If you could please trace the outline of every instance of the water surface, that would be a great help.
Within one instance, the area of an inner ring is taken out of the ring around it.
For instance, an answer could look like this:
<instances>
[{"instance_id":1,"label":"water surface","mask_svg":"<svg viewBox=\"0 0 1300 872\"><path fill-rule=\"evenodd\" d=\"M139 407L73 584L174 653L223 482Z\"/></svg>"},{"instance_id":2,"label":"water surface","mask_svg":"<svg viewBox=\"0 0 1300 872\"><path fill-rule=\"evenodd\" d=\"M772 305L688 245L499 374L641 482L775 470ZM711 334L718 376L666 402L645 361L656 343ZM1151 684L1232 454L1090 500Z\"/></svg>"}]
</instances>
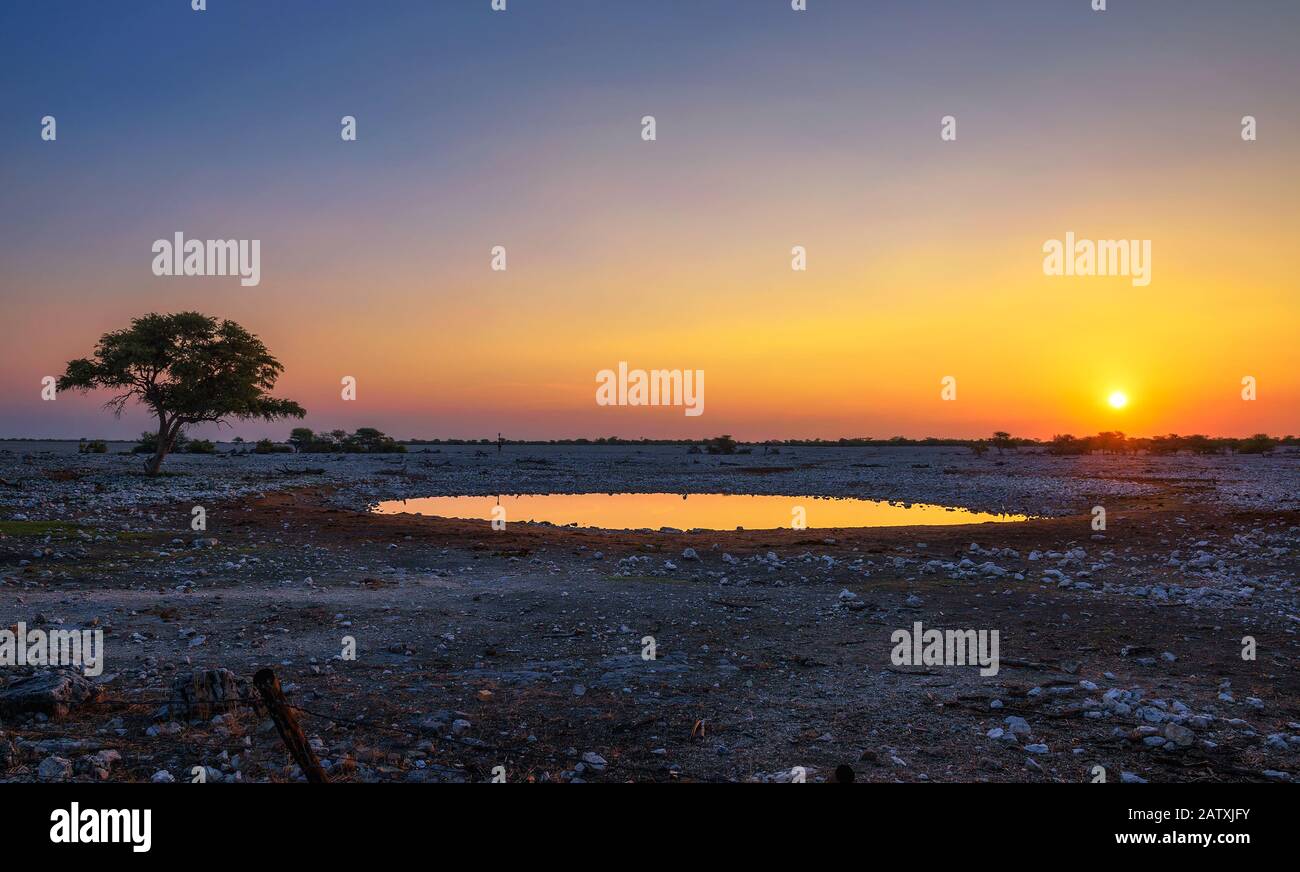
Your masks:
<instances>
[{"instance_id":1,"label":"water surface","mask_svg":"<svg viewBox=\"0 0 1300 872\"><path fill-rule=\"evenodd\" d=\"M409 513L455 519L492 521L496 506L503 507L505 522L543 521L558 525L624 530L671 528L720 530L792 528L802 508L806 529L848 527L933 526L1026 520L1024 515L992 514L936 505L895 503L847 498L722 494L623 493L586 493L501 496L443 496L381 502L374 511L383 514Z\"/></svg>"}]
</instances>

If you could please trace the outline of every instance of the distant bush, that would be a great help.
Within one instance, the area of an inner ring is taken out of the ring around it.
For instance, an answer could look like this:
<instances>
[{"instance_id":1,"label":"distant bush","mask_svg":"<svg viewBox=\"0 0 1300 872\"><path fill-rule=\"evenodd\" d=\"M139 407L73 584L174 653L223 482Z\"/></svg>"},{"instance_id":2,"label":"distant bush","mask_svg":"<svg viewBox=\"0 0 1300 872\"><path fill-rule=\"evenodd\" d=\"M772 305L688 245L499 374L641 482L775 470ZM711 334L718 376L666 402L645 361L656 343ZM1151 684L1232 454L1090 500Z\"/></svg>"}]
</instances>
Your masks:
<instances>
[{"instance_id":1,"label":"distant bush","mask_svg":"<svg viewBox=\"0 0 1300 872\"><path fill-rule=\"evenodd\" d=\"M405 446L398 443L391 437L374 428L360 428L348 439L349 443L358 446L363 453L400 453L406 451Z\"/></svg>"},{"instance_id":2,"label":"distant bush","mask_svg":"<svg viewBox=\"0 0 1300 872\"><path fill-rule=\"evenodd\" d=\"M1224 450L1224 445L1220 440L1216 440L1204 435L1192 435L1183 440L1185 448L1197 454L1204 455L1219 453Z\"/></svg>"},{"instance_id":3,"label":"distant bush","mask_svg":"<svg viewBox=\"0 0 1300 872\"><path fill-rule=\"evenodd\" d=\"M729 435L723 435L721 436L712 438L705 441L705 450L710 454L719 454L730 455L736 453L737 445L736 441Z\"/></svg>"},{"instance_id":4,"label":"distant bush","mask_svg":"<svg viewBox=\"0 0 1300 872\"><path fill-rule=\"evenodd\" d=\"M1048 447L1048 454L1059 456L1074 456L1086 454L1090 449L1090 439L1079 439L1069 434L1054 435Z\"/></svg>"},{"instance_id":5,"label":"distant bush","mask_svg":"<svg viewBox=\"0 0 1300 872\"><path fill-rule=\"evenodd\" d=\"M1239 440L1236 446L1236 452L1243 454L1262 454L1271 453L1278 444L1278 440L1261 433L1253 435L1247 439Z\"/></svg>"},{"instance_id":6,"label":"distant bush","mask_svg":"<svg viewBox=\"0 0 1300 872\"><path fill-rule=\"evenodd\" d=\"M1166 436L1155 437L1149 441L1148 449L1152 454L1163 455L1175 454L1184 448L1184 440L1176 434L1170 434Z\"/></svg>"},{"instance_id":7,"label":"distant bush","mask_svg":"<svg viewBox=\"0 0 1300 872\"><path fill-rule=\"evenodd\" d=\"M144 454L157 455L158 434L146 431L141 434L138 444L131 449L133 454ZM177 432L173 440L172 445L168 447L168 452L181 452L189 441L183 430Z\"/></svg>"},{"instance_id":8,"label":"distant bush","mask_svg":"<svg viewBox=\"0 0 1300 872\"><path fill-rule=\"evenodd\" d=\"M1136 449L1123 433L1118 431L1106 431L1089 438L1088 441L1090 450L1099 450L1104 453L1127 453Z\"/></svg>"},{"instance_id":9,"label":"distant bush","mask_svg":"<svg viewBox=\"0 0 1300 872\"><path fill-rule=\"evenodd\" d=\"M310 428L303 427L299 427L292 430L288 440L289 444L297 451L304 451L316 441L316 436Z\"/></svg>"},{"instance_id":10,"label":"distant bush","mask_svg":"<svg viewBox=\"0 0 1300 872\"><path fill-rule=\"evenodd\" d=\"M103 454L107 453L107 446L105 442L101 440L95 440L87 442L83 440L78 447L79 453L86 454Z\"/></svg>"},{"instance_id":11,"label":"distant bush","mask_svg":"<svg viewBox=\"0 0 1300 872\"><path fill-rule=\"evenodd\" d=\"M269 438L263 438L256 443L253 450L255 454L291 453L293 450L291 446L274 443Z\"/></svg>"},{"instance_id":12,"label":"distant bush","mask_svg":"<svg viewBox=\"0 0 1300 872\"><path fill-rule=\"evenodd\" d=\"M352 435L342 430L335 430L328 433L315 433L308 428L294 428L288 441L296 451L303 453L363 453L374 454L403 453L407 450L406 446L376 429L367 427L357 429Z\"/></svg>"},{"instance_id":13,"label":"distant bush","mask_svg":"<svg viewBox=\"0 0 1300 872\"><path fill-rule=\"evenodd\" d=\"M184 452L191 454L216 454L216 449L215 444L208 440L190 440L184 447Z\"/></svg>"}]
</instances>

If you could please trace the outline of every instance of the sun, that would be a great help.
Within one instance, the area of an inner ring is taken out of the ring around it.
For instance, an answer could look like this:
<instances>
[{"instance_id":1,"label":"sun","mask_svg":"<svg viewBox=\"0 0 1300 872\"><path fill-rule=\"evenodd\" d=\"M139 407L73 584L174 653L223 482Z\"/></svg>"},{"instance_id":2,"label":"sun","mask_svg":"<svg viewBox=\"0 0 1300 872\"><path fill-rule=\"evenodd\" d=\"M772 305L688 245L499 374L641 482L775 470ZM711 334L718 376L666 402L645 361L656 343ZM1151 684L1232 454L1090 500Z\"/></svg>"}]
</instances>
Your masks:
<instances>
[{"instance_id":1,"label":"sun","mask_svg":"<svg viewBox=\"0 0 1300 872\"><path fill-rule=\"evenodd\" d=\"M1114 391L1108 398L1108 402L1111 407L1115 409L1122 409L1128 405L1128 397L1123 391Z\"/></svg>"}]
</instances>

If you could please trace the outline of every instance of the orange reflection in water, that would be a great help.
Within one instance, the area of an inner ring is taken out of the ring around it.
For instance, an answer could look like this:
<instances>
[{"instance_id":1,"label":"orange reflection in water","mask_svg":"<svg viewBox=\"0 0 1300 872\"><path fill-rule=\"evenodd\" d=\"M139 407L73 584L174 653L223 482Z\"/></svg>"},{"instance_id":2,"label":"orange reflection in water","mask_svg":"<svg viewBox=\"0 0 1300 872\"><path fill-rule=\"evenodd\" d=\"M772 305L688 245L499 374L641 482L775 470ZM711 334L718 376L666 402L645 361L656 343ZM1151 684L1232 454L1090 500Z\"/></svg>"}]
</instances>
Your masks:
<instances>
[{"instance_id":1,"label":"orange reflection in water","mask_svg":"<svg viewBox=\"0 0 1300 872\"><path fill-rule=\"evenodd\" d=\"M925 504L905 505L848 498L719 494L620 493L616 494L587 493L504 496L450 496L384 501L374 511L383 514L411 513L445 518L491 520L497 504L505 508L505 522L545 521L553 524L624 530L671 528L723 530L792 528L800 507L808 528L918 526L953 525L1027 520L1024 515L992 514Z\"/></svg>"}]
</instances>

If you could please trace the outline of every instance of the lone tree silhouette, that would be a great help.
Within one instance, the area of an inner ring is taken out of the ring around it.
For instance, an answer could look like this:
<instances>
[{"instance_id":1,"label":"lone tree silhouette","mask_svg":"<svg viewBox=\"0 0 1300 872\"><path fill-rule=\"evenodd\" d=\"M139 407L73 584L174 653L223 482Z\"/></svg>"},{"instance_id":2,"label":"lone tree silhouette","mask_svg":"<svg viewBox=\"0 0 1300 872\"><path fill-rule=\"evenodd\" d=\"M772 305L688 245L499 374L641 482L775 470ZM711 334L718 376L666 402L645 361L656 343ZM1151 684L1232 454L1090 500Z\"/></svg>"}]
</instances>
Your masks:
<instances>
[{"instance_id":1,"label":"lone tree silhouette","mask_svg":"<svg viewBox=\"0 0 1300 872\"><path fill-rule=\"evenodd\" d=\"M133 319L129 328L102 335L92 357L70 361L56 389L88 391L101 388L120 391L104 405L120 416L128 400L135 399L151 408L158 419L157 449L144 468L149 475L156 474L183 426L207 422L222 423L228 418L272 420L288 417L303 418L306 412L298 403L268 395L283 368L257 337L230 320L219 320L194 311L167 315L152 313Z\"/></svg>"}]
</instances>

